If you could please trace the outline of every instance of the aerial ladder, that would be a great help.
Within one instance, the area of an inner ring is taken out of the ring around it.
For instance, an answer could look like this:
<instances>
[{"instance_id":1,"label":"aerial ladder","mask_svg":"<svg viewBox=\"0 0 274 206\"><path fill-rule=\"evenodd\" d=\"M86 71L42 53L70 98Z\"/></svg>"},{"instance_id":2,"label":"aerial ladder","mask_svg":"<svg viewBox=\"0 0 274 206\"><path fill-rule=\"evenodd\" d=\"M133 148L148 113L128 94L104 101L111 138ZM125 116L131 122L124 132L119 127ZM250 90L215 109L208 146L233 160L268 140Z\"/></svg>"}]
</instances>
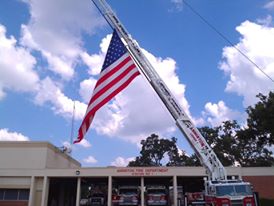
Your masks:
<instances>
[{"instance_id":1,"label":"aerial ladder","mask_svg":"<svg viewBox=\"0 0 274 206\"><path fill-rule=\"evenodd\" d=\"M198 157L202 165L205 167L208 178L205 182L205 205L228 206L233 205L233 201L243 203L236 205L251 206L255 205L250 183L239 180L228 180L226 170L211 147L208 144L200 132L196 127L191 119L177 101L169 89L148 60L143 53L137 42L133 39L111 8L104 0L92 0L93 2L112 29L116 31L123 42L136 65L155 91L175 121L176 125L184 135ZM234 194L224 194L226 189L231 191L228 191ZM242 195L237 195L237 189L242 191ZM220 198L217 198L219 194Z\"/></svg>"}]
</instances>

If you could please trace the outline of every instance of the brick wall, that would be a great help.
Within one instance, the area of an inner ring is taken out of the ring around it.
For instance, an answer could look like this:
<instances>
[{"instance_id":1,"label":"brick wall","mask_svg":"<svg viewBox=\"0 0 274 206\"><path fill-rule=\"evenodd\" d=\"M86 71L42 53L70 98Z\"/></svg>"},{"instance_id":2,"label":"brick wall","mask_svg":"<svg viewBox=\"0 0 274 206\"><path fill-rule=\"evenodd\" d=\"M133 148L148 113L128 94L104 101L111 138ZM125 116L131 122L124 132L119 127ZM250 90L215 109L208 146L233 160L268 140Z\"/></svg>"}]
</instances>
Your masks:
<instances>
[{"instance_id":1,"label":"brick wall","mask_svg":"<svg viewBox=\"0 0 274 206\"><path fill-rule=\"evenodd\" d=\"M0 201L0 206L28 206L28 201Z\"/></svg>"},{"instance_id":2,"label":"brick wall","mask_svg":"<svg viewBox=\"0 0 274 206\"><path fill-rule=\"evenodd\" d=\"M259 197L262 198L270 199L274 200L274 176L244 176L243 179L244 181L248 181L248 182L252 183L253 187L254 187L254 191L259 192Z\"/></svg>"}]
</instances>

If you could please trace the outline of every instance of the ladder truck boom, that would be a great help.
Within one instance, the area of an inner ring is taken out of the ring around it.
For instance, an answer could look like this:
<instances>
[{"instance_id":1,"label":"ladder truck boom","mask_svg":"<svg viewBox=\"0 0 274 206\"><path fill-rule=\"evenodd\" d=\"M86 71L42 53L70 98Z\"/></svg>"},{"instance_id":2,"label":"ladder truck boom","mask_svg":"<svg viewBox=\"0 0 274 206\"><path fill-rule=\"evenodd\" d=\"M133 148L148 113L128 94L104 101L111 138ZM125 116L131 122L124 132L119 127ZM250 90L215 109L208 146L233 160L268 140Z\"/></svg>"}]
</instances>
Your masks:
<instances>
[{"instance_id":1,"label":"ladder truck boom","mask_svg":"<svg viewBox=\"0 0 274 206\"><path fill-rule=\"evenodd\" d=\"M205 205L210 205L221 206L228 205L255 206L255 200L252 191L251 186L249 182L244 182L241 180L227 180L227 174L224 167L212 149L208 144L203 136L195 126L190 118L177 101L164 82L160 77L143 53L137 42L132 38L108 4L103 0L92 0L95 5L112 28L116 31L126 47L136 65L155 91L164 104L171 115L174 119L177 126L184 135L197 155L200 161L205 168L209 179L205 181L204 200Z\"/></svg>"},{"instance_id":2,"label":"ladder truck boom","mask_svg":"<svg viewBox=\"0 0 274 206\"><path fill-rule=\"evenodd\" d=\"M182 108L168 88L164 82L160 77L143 53L137 42L130 35L107 3L103 0L92 0L95 5L112 28L115 29L122 40L131 56L139 69L149 82L152 87L158 95L174 119L177 125L180 130L184 135L197 155L199 159L202 164L206 169L207 174L211 180L226 180L227 178L226 170L213 151L199 131L195 126L190 118Z\"/></svg>"}]
</instances>

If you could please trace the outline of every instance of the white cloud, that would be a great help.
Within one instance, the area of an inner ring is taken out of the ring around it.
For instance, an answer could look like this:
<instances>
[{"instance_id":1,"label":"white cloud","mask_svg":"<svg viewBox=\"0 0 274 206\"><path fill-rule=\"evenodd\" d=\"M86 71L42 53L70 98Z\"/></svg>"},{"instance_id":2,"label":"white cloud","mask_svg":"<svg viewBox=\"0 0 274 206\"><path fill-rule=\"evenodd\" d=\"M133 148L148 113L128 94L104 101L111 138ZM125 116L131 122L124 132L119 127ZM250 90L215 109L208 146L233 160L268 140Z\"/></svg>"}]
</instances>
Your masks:
<instances>
[{"instance_id":1,"label":"white cloud","mask_svg":"<svg viewBox=\"0 0 274 206\"><path fill-rule=\"evenodd\" d=\"M35 98L35 103L39 105L42 105L48 102L50 103L52 107L51 108L55 113L65 117L71 118L71 116L73 112L73 107L74 101L66 96L64 94L55 82L54 82L48 77L45 78L45 79L40 82L39 90L36 95ZM79 120L83 118L84 114L85 114L86 106L85 104L78 101L75 101L75 119Z\"/></svg>"},{"instance_id":2,"label":"white cloud","mask_svg":"<svg viewBox=\"0 0 274 206\"><path fill-rule=\"evenodd\" d=\"M144 78L140 76L135 79L124 91L117 95L115 99L106 107L99 111L97 117L95 117L94 127L97 132L112 136L116 136L131 142L137 143L146 136L154 132L161 134L166 133L170 133L170 131L174 131L175 124L174 124L170 115L158 97ZM156 58L150 54L146 53L149 57L152 63L157 69L160 74L183 106L188 112L188 105L184 97L185 86L179 83L179 80L175 73L175 62L171 59L164 59Z\"/></svg>"},{"instance_id":3,"label":"white cloud","mask_svg":"<svg viewBox=\"0 0 274 206\"><path fill-rule=\"evenodd\" d=\"M271 10L274 9L274 0L272 0L270 1L264 5L264 8Z\"/></svg>"},{"instance_id":4,"label":"white cloud","mask_svg":"<svg viewBox=\"0 0 274 206\"><path fill-rule=\"evenodd\" d=\"M83 159L83 162L91 164L94 164L98 162L93 156L88 156L87 158Z\"/></svg>"},{"instance_id":5,"label":"white cloud","mask_svg":"<svg viewBox=\"0 0 274 206\"><path fill-rule=\"evenodd\" d=\"M111 39L112 35L111 33L104 38L102 40L100 44L100 50L98 54L94 54L90 55L84 51L81 55L83 61L89 66L89 70L88 73L92 76L88 79L84 80L80 83L80 88L79 92L81 96L86 103L88 103L91 97L94 88L97 81L93 76L97 76L100 72L106 55L107 49Z\"/></svg>"},{"instance_id":6,"label":"white cloud","mask_svg":"<svg viewBox=\"0 0 274 206\"><path fill-rule=\"evenodd\" d=\"M128 158L118 157L117 157L112 163L111 161L111 166L122 167L126 167L130 161L132 161L136 158L132 157Z\"/></svg>"},{"instance_id":7,"label":"white cloud","mask_svg":"<svg viewBox=\"0 0 274 206\"><path fill-rule=\"evenodd\" d=\"M81 96L84 101L84 102L88 103L89 102L94 88L97 80L92 77L89 79L87 79L81 82L80 84L80 88L79 92Z\"/></svg>"},{"instance_id":8,"label":"white cloud","mask_svg":"<svg viewBox=\"0 0 274 206\"><path fill-rule=\"evenodd\" d=\"M77 144L71 144L70 142L66 141L65 141L62 143L63 147L67 149L67 151L71 151L75 149L74 148L77 146L81 146L85 148L90 148L92 146L88 140L84 139L79 143Z\"/></svg>"},{"instance_id":9,"label":"white cloud","mask_svg":"<svg viewBox=\"0 0 274 206\"><path fill-rule=\"evenodd\" d=\"M7 39L3 30L1 37L12 45L11 54L14 63L20 62L21 58L16 59L15 51L22 56L25 62L24 69L12 72L11 80L8 85L3 79L2 72L0 78L0 98L5 95L4 88L14 88L21 90L34 92L35 97L34 102L39 105L49 105L55 113L66 118L71 118L74 101L64 94L62 90L63 85L59 84L51 78L51 73L42 73L48 76L41 80L33 69L36 62L35 60L25 48L33 52L40 52L43 58L47 61L48 65L38 65L42 70L46 67L63 78L68 80L73 77L75 65L81 61L89 67L89 73L91 77L81 83L79 92L85 102L88 102L95 82L95 77L100 71L111 35L103 39L100 45L101 49L98 54L89 55L83 48L82 35L83 32L91 34L94 29L102 25L103 19L96 16L92 4L89 0L83 0L80 5L77 0L61 0L57 2L53 0L45 2L37 0L23 1L29 6L30 12L30 19L27 24L21 26L21 36L20 43L25 47L15 47L16 41L14 38ZM119 137L125 140L136 143L146 136L153 132L166 133L171 133L176 129L171 117L164 107L162 103L143 77L137 77L132 84L105 107L100 110L96 115L94 123L92 126L98 133L114 137ZM176 73L176 62L170 58L157 58L148 52L144 51L159 73L178 99L180 103L189 114L189 106L184 97L185 85L181 84ZM75 100L76 108L75 118L82 121L86 108L86 104ZM6 49L2 53L6 53ZM5 71L13 71L5 69ZM0 44L6 41L1 41Z\"/></svg>"},{"instance_id":10,"label":"white cloud","mask_svg":"<svg viewBox=\"0 0 274 206\"><path fill-rule=\"evenodd\" d=\"M0 101L5 95L5 90L13 90L23 92L34 92L37 88L37 83L40 79L34 69L36 62L35 58L26 50L22 47L16 45L17 42L13 36L9 37L10 38L6 37L6 30L4 26L0 24L0 74L1 72L0 79Z\"/></svg>"},{"instance_id":11,"label":"white cloud","mask_svg":"<svg viewBox=\"0 0 274 206\"><path fill-rule=\"evenodd\" d=\"M73 77L74 73L74 67L78 61L80 54L84 52L82 48L83 44L81 34L84 33L92 34L95 28L102 26L104 23L103 19L98 16L91 2L87 0L83 0L80 4L77 0L59 0L58 2L54 0L43 1L37 0L33 0L29 1L23 1L29 5L31 18L28 24L22 26L22 33L21 42L23 45L38 51L47 59L49 65L49 69L58 74L65 79L69 79Z\"/></svg>"},{"instance_id":12,"label":"white cloud","mask_svg":"<svg viewBox=\"0 0 274 206\"><path fill-rule=\"evenodd\" d=\"M223 50L223 60L220 65L220 69L224 71L229 76L229 80L226 86L226 91L236 93L244 98L243 105L246 107L253 104L257 102L256 96L259 92L265 94L272 90L273 90L273 82L268 78L237 51L232 47L225 47ZM273 57L274 49L274 28L265 25L261 25L247 21L246 21L236 28L237 30L242 36L239 43L235 46L242 51L260 67L267 74L274 79L274 55Z\"/></svg>"},{"instance_id":13,"label":"white cloud","mask_svg":"<svg viewBox=\"0 0 274 206\"><path fill-rule=\"evenodd\" d=\"M110 137L117 137L133 143L139 143L140 140L149 135L156 132L161 135L164 134L169 134L175 131L175 125L170 115L167 111L163 104L147 82L143 77L139 76L124 90L120 93L110 102L96 113L94 120L90 127L97 131L97 133L109 136ZM154 66L159 74L167 84L170 89L188 114L189 114L189 106L184 96L185 89L185 85L181 84L176 73L176 63L173 59L169 58L164 59L156 57L144 50L143 51L147 57ZM81 82L80 93L85 102L88 102L92 94L93 88L96 82L95 77L90 78ZM97 59L97 62L103 62L104 57L111 37L109 35L101 41L101 51L96 55L92 55L91 58L97 58L100 56L101 60ZM90 74L97 74L97 72L93 72L94 67L92 67L90 69ZM96 63L95 67L98 67Z\"/></svg>"},{"instance_id":14,"label":"white cloud","mask_svg":"<svg viewBox=\"0 0 274 206\"><path fill-rule=\"evenodd\" d=\"M85 52L84 51L81 55L83 62L85 62L86 66L87 64L89 68L89 74L94 75L96 75L100 73L102 65L103 65L103 61L104 59L102 58L102 54L97 54L89 55L89 54Z\"/></svg>"},{"instance_id":15,"label":"white cloud","mask_svg":"<svg viewBox=\"0 0 274 206\"><path fill-rule=\"evenodd\" d=\"M77 144L80 145L84 147L85 148L90 148L91 146L90 142L88 140L84 139L79 143Z\"/></svg>"},{"instance_id":16,"label":"white cloud","mask_svg":"<svg viewBox=\"0 0 274 206\"><path fill-rule=\"evenodd\" d=\"M266 26L271 26L273 19L271 15L268 15L264 18L260 18L256 20L258 23Z\"/></svg>"},{"instance_id":17,"label":"white cloud","mask_svg":"<svg viewBox=\"0 0 274 206\"><path fill-rule=\"evenodd\" d=\"M100 73L103 63L107 50L109 44L112 36L112 34L110 34L103 38L100 44L100 50L98 54L89 55L88 53L84 52L81 55L82 59L89 67L89 74L92 75L97 75Z\"/></svg>"},{"instance_id":18,"label":"white cloud","mask_svg":"<svg viewBox=\"0 0 274 206\"><path fill-rule=\"evenodd\" d=\"M72 61L69 59L65 57L58 57L53 55L49 52L43 51L43 55L47 58L48 64L49 64L48 69L55 72L55 73L60 74L63 78L67 80L71 78L74 74L74 71L72 67Z\"/></svg>"},{"instance_id":19,"label":"white cloud","mask_svg":"<svg viewBox=\"0 0 274 206\"><path fill-rule=\"evenodd\" d=\"M23 135L23 134L15 132L11 132L6 128L2 129L0 129L0 141L28 141L31 139L28 137Z\"/></svg>"},{"instance_id":20,"label":"white cloud","mask_svg":"<svg viewBox=\"0 0 274 206\"><path fill-rule=\"evenodd\" d=\"M231 120L238 120L242 118L242 116L239 112L231 110L231 109L227 107L225 103L222 101L220 101L216 104L210 102L206 103L205 107L205 111L203 112L203 116L210 125L214 127L217 126L222 125L220 124L224 121Z\"/></svg>"}]
</instances>

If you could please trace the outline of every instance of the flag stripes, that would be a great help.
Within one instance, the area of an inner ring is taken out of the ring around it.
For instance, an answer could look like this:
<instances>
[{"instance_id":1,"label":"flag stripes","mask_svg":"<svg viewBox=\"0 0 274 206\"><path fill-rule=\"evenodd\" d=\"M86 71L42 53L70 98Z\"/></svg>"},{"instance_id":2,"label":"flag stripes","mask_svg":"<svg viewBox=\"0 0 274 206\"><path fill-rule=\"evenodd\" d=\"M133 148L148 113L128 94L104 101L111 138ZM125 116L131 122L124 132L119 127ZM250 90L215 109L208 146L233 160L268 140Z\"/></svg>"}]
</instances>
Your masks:
<instances>
[{"instance_id":1,"label":"flag stripes","mask_svg":"<svg viewBox=\"0 0 274 206\"><path fill-rule=\"evenodd\" d=\"M80 142L83 138L88 130L96 112L105 104L110 101L113 97L123 90L124 88L128 86L133 79L140 74L138 70L130 56L128 52L127 53L123 44L115 31L114 31L112 39L107 54L104 65L108 65L102 69L100 76L96 84L91 98L84 118L78 132L78 136L74 143ZM114 61L112 52L116 52L118 50L118 54L116 53L114 54L114 58L119 58ZM113 47L117 47L118 45L118 49L113 49ZM107 62L106 61L111 61L111 65Z\"/></svg>"}]
</instances>

